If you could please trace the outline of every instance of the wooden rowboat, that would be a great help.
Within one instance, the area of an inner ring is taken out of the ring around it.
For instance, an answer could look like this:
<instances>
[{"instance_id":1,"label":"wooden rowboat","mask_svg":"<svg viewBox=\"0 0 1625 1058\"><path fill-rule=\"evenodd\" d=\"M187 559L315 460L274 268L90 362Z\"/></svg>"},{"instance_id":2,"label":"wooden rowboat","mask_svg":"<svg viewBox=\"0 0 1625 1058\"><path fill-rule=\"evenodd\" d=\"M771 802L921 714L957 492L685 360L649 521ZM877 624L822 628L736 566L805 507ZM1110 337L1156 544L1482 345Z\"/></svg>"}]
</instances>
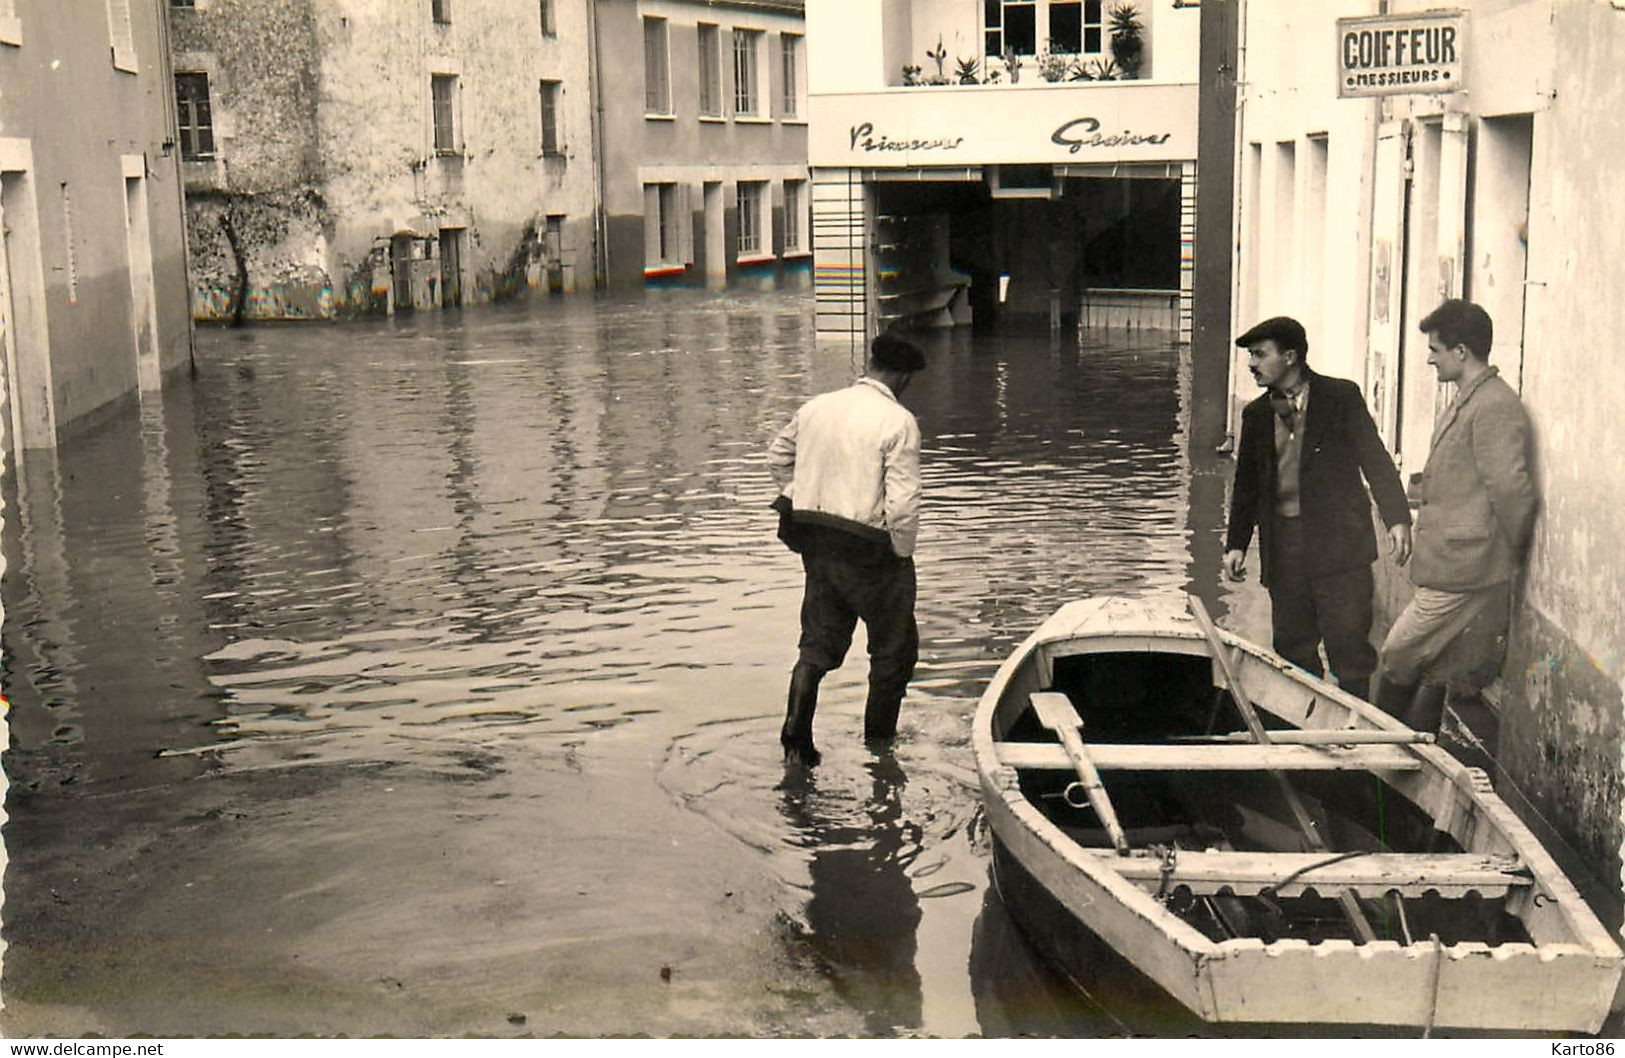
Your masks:
<instances>
[{"instance_id":1,"label":"wooden rowboat","mask_svg":"<svg viewBox=\"0 0 1625 1058\"><path fill-rule=\"evenodd\" d=\"M1488 778L1372 706L1213 626L1198 602L1105 597L1068 604L1052 616L1001 666L978 704L973 743L1001 892L1011 913L1037 941L1052 930L1080 927L1159 990L1208 1023L1411 1026L1500 1031L1598 1031L1623 972L1620 948L1531 833L1493 792ZM1090 966L1062 965L1073 977L1087 976Z\"/></svg>"}]
</instances>

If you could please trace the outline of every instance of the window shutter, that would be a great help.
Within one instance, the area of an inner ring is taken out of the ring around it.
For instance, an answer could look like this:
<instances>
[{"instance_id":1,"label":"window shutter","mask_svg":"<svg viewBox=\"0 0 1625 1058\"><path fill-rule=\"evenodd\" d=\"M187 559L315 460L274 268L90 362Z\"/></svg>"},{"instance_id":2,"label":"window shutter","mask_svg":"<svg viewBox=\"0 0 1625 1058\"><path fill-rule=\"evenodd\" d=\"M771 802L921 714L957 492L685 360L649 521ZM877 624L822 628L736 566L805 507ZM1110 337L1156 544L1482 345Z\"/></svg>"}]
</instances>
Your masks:
<instances>
[{"instance_id":1,"label":"window shutter","mask_svg":"<svg viewBox=\"0 0 1625 1058\"><path fill-rule=\"evenodd\" d=\"M662 221L660 203L659 184L644 184L644 213L645 259L646 265L660 262L660 230Z\"/></svg>"},{"instance_id":2,"label":"window shutter","mask_svg":"<svg viewBox=\"0 0 1625 1058\"><path fill-rule=\"evenodd\" d=\"M695 259L694 242L694 211L692 201L692 185L686 182L678 184L678 207L680 214L680 228L681 256L684 264L693 264Z\"/></svg>"},{"instance_id":3,"label":"window shutter","mask_svg":"<svg viewBox=\"0 0 1625 1058\"><path fill-rule=\"evenodd\" d=\"M130 4L130 0L107 0L107 5L113 63L117 68L134 72L136 68L136 60Z\"/></svg>"}]
</instances>

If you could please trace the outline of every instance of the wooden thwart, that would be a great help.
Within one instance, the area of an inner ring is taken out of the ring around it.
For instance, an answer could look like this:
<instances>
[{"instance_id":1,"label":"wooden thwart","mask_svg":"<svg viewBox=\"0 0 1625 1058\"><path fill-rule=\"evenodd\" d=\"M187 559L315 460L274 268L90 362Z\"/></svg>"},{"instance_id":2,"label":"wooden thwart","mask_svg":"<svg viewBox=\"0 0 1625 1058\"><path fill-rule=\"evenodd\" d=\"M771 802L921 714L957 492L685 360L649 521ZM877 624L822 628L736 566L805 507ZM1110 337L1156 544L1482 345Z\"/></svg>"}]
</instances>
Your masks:
<instances>
[{"instance_id":1,"label":"wooden thwart","mask_svg":"<svg viewBox=\"0 0 1625 1058\"><path fill-rule=\"evenodd\" d=\"M1457 896L1472 891L1486 897L1503 895L1507 890L1532 884L1529 875L1519 869L1517 860L1472 853L1440 854L1371 853L1336 860L1324 853L1215 852L1179 852L1174 868L1164 880L1163 860L1155 857L1112 858L1111 867L1125 878L1162 887L1182 885L1199 895L1230 890L1242 896L1280 887L1284 896L1309 888L1320 890L1351 888L1366 894L1379 896L1394 889L1411 895L1435 890L1442 896Z\"/></svg>"},{"instance_id":2,"label":"wooden thwart","mask_svg":"<svg viewBox=\"0 0 1625 1058\"><path fill-rule=\"evenodd\" d=\"M1270 744L1118 744L1088 743L1083 748L1097 770L1124 771L1419 771L1423 763L1400 747L1383 745L1346 747ZM1073 760L1063 747L1048 743L1000 742L995 745L999 762L1019 769L1042 770L1072 770Z\"/></svg>"},{"instance_id":3,"label":"wooden thwart","mask_svg":"<svg viewBox=\"0 0 1625 1058\"><path fill-rule=\"evenodd\" d=\"M1068 757L1092 808L1106 830L1119 855L1127 855L1129 848L1126 837L1088 751L1079 734L1082 721L1066 695L1054 692L1035 692L1029 697L1035 714L1042 725L1056 734L1060 740L1060 750Z\"/></svg>"}]
</instances>

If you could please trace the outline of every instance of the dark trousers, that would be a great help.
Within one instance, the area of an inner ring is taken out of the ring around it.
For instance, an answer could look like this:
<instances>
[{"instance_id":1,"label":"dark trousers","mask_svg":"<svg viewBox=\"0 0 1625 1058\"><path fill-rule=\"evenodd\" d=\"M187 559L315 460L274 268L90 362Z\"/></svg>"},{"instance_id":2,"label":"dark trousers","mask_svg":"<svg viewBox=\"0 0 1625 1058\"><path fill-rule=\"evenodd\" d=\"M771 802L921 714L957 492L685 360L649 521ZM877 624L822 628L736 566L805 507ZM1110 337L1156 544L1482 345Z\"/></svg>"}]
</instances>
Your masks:
<instances>
[{"instance_id":1,"label":"dark trousers","mask_svg":"<svg viewBox=\"0 0 1625 1058\"><path fill-rule=\"evenodd\" d=\"M1370 564L1315 577L1309 576L1306 549L1313 544L1303 538L1301 519L1277 517L1273 525L1274 552L1269 587L1272 609L1273 650L1285 659L1319 676L1322 668L1317 646L1324 641L1331 673L1337 677L1341 686L1362 698L1366 696L1377 655L1369 639L1373 615L1374 580Z\"/></svg>"},{"instance_id":2,"label":"dark trousers","mask_svg":"<svg viewBox=\"0 0 1625 1058\"><path fill-rule=\"evenodd\" d=\"M917 660L919 639L915 617L916 578L913 560L886 555L876 560L861 560L811 549L802 554L806 582L801 610L800 661L826 672L840 666L849 648L857 620L865 621L870 659L869 695L871 702L900 702Z\"/></svg>"}]
</instances>

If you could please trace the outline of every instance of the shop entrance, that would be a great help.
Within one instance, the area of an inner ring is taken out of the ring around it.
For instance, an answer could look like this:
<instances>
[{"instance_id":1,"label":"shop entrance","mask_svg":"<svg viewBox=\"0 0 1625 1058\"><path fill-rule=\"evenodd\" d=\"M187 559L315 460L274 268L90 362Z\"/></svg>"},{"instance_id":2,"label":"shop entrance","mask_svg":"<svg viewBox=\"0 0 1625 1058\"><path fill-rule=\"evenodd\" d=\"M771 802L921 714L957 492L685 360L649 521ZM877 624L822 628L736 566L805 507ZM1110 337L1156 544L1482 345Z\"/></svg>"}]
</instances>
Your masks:
<instances>
[{"instance_id":1,"label":"shop entrance","mask_svg":"<svg viewBox=\"0 0 1625 1058\"><path fill-rule=\"evenodd\" d=\"M1150 174L1099 175L1043 166L995 166L951 180L921 180L917 172L875 181L870 241L874 279L871 308L879 327L972 325L977 331L1011 328L1099 326L1178 331L1180 314L1181 184L1177 170L1157 165Z\"/></svg>"}]
</instances>

